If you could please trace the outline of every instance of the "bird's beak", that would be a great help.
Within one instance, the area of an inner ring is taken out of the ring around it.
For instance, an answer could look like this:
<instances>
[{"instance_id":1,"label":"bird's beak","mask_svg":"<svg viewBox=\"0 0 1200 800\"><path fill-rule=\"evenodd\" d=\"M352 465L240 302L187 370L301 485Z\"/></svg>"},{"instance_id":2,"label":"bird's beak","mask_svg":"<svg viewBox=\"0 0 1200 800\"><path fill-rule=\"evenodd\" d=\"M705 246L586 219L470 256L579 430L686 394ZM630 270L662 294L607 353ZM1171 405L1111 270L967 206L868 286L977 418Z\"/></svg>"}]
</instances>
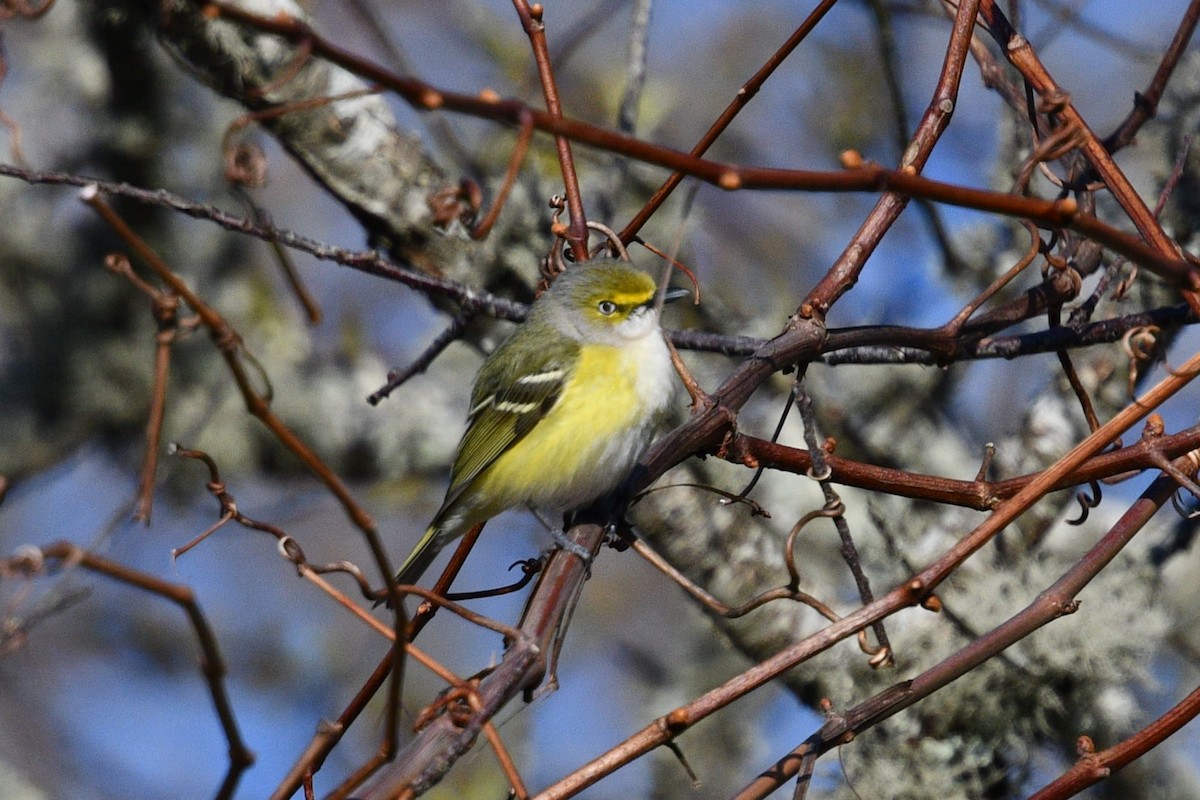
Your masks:
<instances>
[{"instance_id":1,"label":"bird's beak","mask_svg":"<svg viewBox=\"0 0 1200 800\"><path fill-rule=\"evenodd\" d=\"M691 295L693 290L685 287L668 287L663 298L665 303L670 303Z\"/></svg>"}]
</instances>

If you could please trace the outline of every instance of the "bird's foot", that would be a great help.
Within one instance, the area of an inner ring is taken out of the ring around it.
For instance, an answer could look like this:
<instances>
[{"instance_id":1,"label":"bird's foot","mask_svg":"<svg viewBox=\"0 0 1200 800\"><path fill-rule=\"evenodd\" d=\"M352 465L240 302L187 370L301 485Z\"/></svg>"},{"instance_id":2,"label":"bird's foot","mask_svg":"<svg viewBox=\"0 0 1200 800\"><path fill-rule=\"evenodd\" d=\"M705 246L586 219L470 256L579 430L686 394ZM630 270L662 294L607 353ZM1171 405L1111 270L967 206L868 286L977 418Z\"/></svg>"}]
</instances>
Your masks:
<instances>
[{"instance_id":1,"label":"bird's foot","mask_svg":"<svg viewBox=\"0 0 1200 800\"><path fill-rule=\"evenodd\" d=\"M578 557L583 564L587 572L589 579L591 576L591 570L593 559L591 551L566 536L564 531L557 529L552 529L551 535L557 547L562 550Z\"/></svg>"}]
</instances>

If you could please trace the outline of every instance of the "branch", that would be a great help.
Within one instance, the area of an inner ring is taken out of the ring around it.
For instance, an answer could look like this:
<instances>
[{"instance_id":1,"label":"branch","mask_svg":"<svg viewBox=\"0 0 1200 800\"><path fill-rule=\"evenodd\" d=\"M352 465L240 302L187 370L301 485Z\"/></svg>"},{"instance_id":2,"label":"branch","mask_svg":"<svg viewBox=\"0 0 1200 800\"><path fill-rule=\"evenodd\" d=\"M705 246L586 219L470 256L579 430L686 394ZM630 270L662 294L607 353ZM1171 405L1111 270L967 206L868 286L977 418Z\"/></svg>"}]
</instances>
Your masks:
<instances>
[{"instance_id":1,"label":"branch","mask_svg":"<svg viewBox=\"0 0 1200 800\"><path fill-rule=\"evenodd\" d=\"M864 463L826 453L824 459L831 472L830 479L833 483L909 498L985 511L996 508L999 503L1014 496L1037 478L1041 473L1033 473L997 481L955 479ZM1156 467L1161 457L1175 458L1200 447L1200 425L1171 435L1143 437L1135 444L1091 457L1047 489L1049 493ZM727 460L747 466L777 470L804 476L814 467L810 452L738 433L736 439L725 448Z\"/></svg>"},{"instance_id":2,"label":"branch","mask_svg":"<svg viewBox=\"0 0 1200 800\"><path fill-rule=\"evenodd\" d=\"M1038 595L1030 605L994 629L911 680L895 685L860 703L843 714L835 715L816 733L760 776L735 797L740 800L765 797L794 775L807 757L828 751L928 696L1052 621L1075 611L1079 604L1074 598L1106 566L1114 559L1172 495L1180 485L1172 478L1164 475L1155 480L1104 537L1052 585ZM1195 472L1197 464L1194 458L1183 457L1176 462L1177 467ZM1059 794L1045 796L1066 797L1070 794Z\"/></svg>"},{"instance_id":3,"label":"branch","mask_svg":"<svg viewBox=\"0 0 1200 800\"><path fill-rule=\"evenodd\" d=\"M62 541L34 549L30 552L0 562L0 575L33 575L44 572L49 568L46 562L55 562L61 566L76 565L171 601L183 609L194 632L202 654L201 666L218 720L228 744L229 769L215 797L219 800L232 798L243 773L254 763L255 758L242 739L225 686L226 669L216 637L190 588L165 581L93 554L68 542Z\"/></svg>"},{"instance_id":4,"label":"branch","mask_svg":"<svg viewBox=\"0 0 1200 800\"><path fill-rule=\"evenodd\" d=\"M1144 92L1135 92L1133 108L1125 119L1104 141L1105 148L1110 152L1114 153L1131 143L1144 124L1155 117L1158 106L1166 87L1200 20L1200 0L1192 0L1184 14L1168 48L1164 54L1155 73Z\"/></svg>"},{"instance_id":5,"label":"branch","mask_svg":"<svg viewBox=\"0 0 1200 800\"><path fill-rule=\"evenodd\" d=\"M1069 97L1056 83L1027 41L1014 30L994 0L984 0L980 5L980 16L1009 61L1042 98L1054 104L1056 112L1065 126L1069 126L1081 134L1080 149L1145 240L1163 257L1174 258L1178 253L1178 248L1165 233L1151 211L1114 161L1109 151L1070 102ZM1200 286L1193 274L1186 282L1177 284L1183 288L1184 299L1200 314Z\"/></svg>"},{"instance_id":6,"label":"branch","mask_svg":"<svg viewBox=\"0 0 1200 800\"><path fill-rule=\"evenodd\" d=\"M1090 738L1082 735L1079 742L1079 761L1067 772L1031 796L1029 800L1056 800L1075 796L1083 789L1109 777L1112 773L1123 768L1151 750L1200 715L1200 686L1185 698L1149 725L1118 744L1099 752L1095 752Z\"/></svg>"},{"instance_id":7,"label":"branch","mask_svg":"<svg viewBox=\"0 0 1200 800\"><path fill-rule=\"evenodd\" d=\"M264 17L215 0L201 0L205 9L295 42L306 42L314 53L392 91L419 110L441 109L518 126L529 118L536 129L696 177L724 189L780 189L834 192L890 192L897 196L886 203L886 211L876 211L855 239L854 262L864 262L874 248L865 246L880 239L905 203L900 198L917 197L1024 219L1046 228L1069 228L1095 240L1181 286L1200 289L1200 270L1170 251L1150 246L1080 211L1074 201L1046 201L957 186L924 178L913 173L922 165L953 112L956 88L975 18L967 13L975 3L963 3L956 19L953 52L948 51L948 63L956 65L954 70L945 70L929 109L922 120L900 170L889 170L873 164L859 164L839 172L737 166L702 159L602 127L544 112L514 100L502 100L490 93L468 95L436 88L419 80L401 77L319 36L299 18ZM838 262L826 281L843 282L858 269ZM824 282L814 289L813 308L824 311L825 304L816 300L830 294L830 283Z\"/></svg>"},{"instance_id":8,"label":"branch","mask_svg":"<svg viewBox=\"0 0 1200 800\"><path fill-rule=\"evenodd\" d=\"M468 244L464 237L447 239L436 231L428 198L453 184L424 150L417 137L400 130L383 96L362 91L371 88L356 76L325 59L313 58L305 42L297 40L295 48L280 48L277 38L265 35L249 36L245 27L205 13L205 6L184 0L171 0L164 6L146 1L147 12L157 23L158 36L177 59L204 83L253 111L283 108L289 112L268 115L260 121L309 174L352 212L370 233L387 237L396 252L425 273L440 274L445 267L437 259L454 262ZM290 0L271 0L277 14L302 19L305 11ZM314 104L313 99L341 97L331 102Z\"/></svg>"}]
</instances>

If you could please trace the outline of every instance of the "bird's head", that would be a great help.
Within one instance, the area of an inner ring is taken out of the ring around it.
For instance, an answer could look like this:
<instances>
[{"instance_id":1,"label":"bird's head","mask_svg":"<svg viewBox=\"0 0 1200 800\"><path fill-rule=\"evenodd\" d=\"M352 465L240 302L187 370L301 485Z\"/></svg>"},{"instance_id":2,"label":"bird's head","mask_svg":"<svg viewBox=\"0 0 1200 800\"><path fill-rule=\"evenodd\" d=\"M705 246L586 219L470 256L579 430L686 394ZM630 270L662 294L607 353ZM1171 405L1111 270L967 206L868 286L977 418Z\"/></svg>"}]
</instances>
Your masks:
<instances>
[{"instance_id":1,"label":"bird's head","mask_svg":"<svg viewBox=\"0 0 1200 800\"><path fill-rule=\"evenodd\" d=\"M534 306L534 310L549 314L554 322L564 331L573 330L580 339L615 344L640 338L659 329L658 316L654 309L656 282L650 274L626 262L604 259L575 265L560 275Z\"/></svg>"}]
</instances>

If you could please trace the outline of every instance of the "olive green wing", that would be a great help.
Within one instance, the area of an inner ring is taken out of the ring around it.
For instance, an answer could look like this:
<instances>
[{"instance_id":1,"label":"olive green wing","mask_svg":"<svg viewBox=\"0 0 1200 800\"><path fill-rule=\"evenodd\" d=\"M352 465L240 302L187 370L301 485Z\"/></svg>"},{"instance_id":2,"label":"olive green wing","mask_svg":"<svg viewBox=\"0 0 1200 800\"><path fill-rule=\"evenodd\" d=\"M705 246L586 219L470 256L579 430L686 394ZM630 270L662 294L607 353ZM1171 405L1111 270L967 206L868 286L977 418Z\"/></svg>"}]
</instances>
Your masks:
<instances>
[{"instance_id":1,"label":"olive green wing","mask_svg":"<svg viewBox=\"0 0 1200 800\"><path fill-rule=\"evenodd\" d=\"M485 363L478 376L472 394L467 429L460 444L453 467L450 487L443 505L443 511L451 507L466 488L504 453L523 438L556 404L578 360L579 344L562 336L552 342L536 341L545 337L529 336L533 331L522 327L500 346Z\"/></svg>"}]
</instances>

